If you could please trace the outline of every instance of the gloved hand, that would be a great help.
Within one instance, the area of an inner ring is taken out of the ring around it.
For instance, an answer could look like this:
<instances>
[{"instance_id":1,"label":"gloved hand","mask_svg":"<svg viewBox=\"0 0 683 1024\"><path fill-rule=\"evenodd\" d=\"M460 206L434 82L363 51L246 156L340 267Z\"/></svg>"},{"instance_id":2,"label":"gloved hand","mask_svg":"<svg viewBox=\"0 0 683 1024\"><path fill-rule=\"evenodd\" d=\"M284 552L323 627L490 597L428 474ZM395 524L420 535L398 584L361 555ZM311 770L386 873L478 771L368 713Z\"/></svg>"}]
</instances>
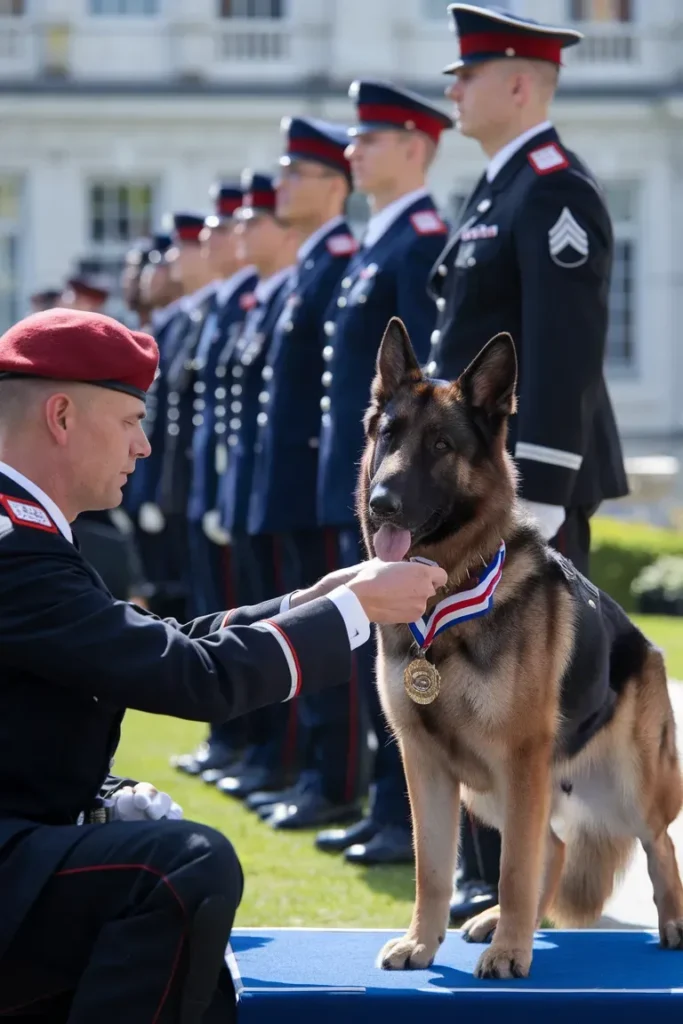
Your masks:
<instances>
[{"instance_id":1,"label":"gloved hand","mask_svg":"<svg viewBox=\"0 0 683 1024\"><path fill-rule=\"evenodd\" d=\"M557 506L545 503L521 500L520 504L524 511L535 519L544 540L549 541L555 537L565 520L567 511L561 506Z\"/></svg>"},{"instance_id":2,"label":"gloved hand","mask_svg":"<svg viewBox=\"0 0 683 1024\"><path fill-rule=\"evenodd\" d=\"M128 822L149 820L156 821L161 819L178 820L183 818L183 810L166 792L159 792L151 783L141 782L132 787L126 786L115 792L110 799L110 815L112 821L123 821Z\"/></svg>"},{"instance_id":3,"label":"gloved hand","mask_svg":"<svg viewBox=\"0 0 683 1024\"><path fill-rule=\"evenodd\" d=\"M151 502L144 502L140 507L138 515L138 523L143 532L150 534L157 534L162 532L165 526L165 518L159 506Z\"/></svg>"},{"instance_id":4,"label":"gloved hand","mask_svg":"<svg viewBox=\"0 0 683 1024\"><path fill-rule=\"evenodd\" d=\"M230 541L230 534L221 527L220 520L220 511L214 509L204 513L202 520L202 525L205 536L214 543L222 546L227 545Z\"/></svg>"}]
</instances>

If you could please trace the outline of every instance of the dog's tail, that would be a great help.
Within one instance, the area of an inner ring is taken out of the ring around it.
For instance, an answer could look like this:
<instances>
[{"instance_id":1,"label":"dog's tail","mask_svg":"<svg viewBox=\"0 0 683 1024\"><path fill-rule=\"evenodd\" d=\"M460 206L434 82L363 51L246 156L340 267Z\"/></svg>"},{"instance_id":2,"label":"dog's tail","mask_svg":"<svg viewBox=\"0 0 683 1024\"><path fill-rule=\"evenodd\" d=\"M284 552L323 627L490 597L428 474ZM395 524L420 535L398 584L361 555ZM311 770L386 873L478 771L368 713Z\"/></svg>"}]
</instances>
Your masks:
<instances>
[{"instance_id":1,"label":"dog's tail","mask_svg":"<svg viewBox=\"0 0 683 1024\"><path fill-rule=\"evenodd\" d=\"M578 825L573 826L565 838L565 860L557 892L548 915L558 927L587 927L600 917L605 903L612 894L616 882L628 865L635 843L631 838L616 838L603 831L590 831Z\"/></svg>"}]
</instances>

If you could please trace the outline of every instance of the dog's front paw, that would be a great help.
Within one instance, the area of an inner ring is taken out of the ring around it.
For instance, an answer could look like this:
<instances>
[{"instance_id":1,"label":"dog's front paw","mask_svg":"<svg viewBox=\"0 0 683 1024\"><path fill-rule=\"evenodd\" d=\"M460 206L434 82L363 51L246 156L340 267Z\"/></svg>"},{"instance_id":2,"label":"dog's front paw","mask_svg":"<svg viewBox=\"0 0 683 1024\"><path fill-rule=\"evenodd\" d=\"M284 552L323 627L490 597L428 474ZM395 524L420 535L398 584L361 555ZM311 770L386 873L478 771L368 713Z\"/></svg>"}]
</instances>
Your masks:
<instances>
[{"instance_id":1,"label":"dog's front paw","mask_svg":"<svg viewBox=\"0 0 683 1024\"><path fill-rule=\"evenodd\" d=\"M531 965L532 957L531 951L520 948L510 948L496 945L495 942L482 954L477 963L474 973L475 977L486 979L500 979L523 978L528 977Z\"/></svg>"},{"instance_id":2,"label":"dog's front paw","mask_svg":"<svg viewBox=\"0 0 683 1024\"><path fill-rule=\"evenodd\" d=\"M664 949L680 950L683 949L683 918L668 920L660 925L660 946Z\"/></svg>"},{"instance_id":3,"label":"dog's front paw","mask_svg":"<svg viewBox=\"0 0 683 1024\"><path fill-rule=\"evenodd\" d=\"M464 940L473 943L482 943L491 941L500 918L500 906L495 906L479 914L464 924L462 931Z\"/></svg>"},{"instance_id":4,"label":"dog's front paw","mask_svg":"<svg viewBox=\"0 0 683 1024\"><path fill-rule=\"evenodd\" d=\"M422 969L427 968L431 965L442 940L431 942L424 942L407 934L400 938L391 940L385 944L378 957L378 964L382 969L391 970Z\"/></svg>"}]
</instances>

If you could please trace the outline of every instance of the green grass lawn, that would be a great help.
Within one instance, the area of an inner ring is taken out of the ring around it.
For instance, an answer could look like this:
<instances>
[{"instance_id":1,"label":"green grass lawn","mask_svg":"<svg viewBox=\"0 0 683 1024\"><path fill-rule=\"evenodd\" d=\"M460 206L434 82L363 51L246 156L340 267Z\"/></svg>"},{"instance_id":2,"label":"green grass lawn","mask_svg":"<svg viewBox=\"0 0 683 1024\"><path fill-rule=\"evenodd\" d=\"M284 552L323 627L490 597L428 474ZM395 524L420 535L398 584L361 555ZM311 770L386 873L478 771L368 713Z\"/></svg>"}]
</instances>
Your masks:
<instances>
[{"instance_id":1,"label":"green grass lawn","mask_svg":"<svg viewBox=\"0 0 683 1024\"><path fill-rule=\"evenodd\" d=\"M186 817L212 825L229 836L238 852L246 874L245 892L236 925L307 926L406 927L410 920L415 874L412 867L358 868L347 866L339 857L319 854L311 842L315 833L274 833L239 803L224 797L200 781L187 779L169 767L170 754L190 750L204 737L204 725L132 712L126 716L122 742L114 769L117 773L153 783L172 794L183 807ZM670 677L683 681L683 620L671 618L638 618L642 630L666 651Z\"/></svg>"}]
</instances>

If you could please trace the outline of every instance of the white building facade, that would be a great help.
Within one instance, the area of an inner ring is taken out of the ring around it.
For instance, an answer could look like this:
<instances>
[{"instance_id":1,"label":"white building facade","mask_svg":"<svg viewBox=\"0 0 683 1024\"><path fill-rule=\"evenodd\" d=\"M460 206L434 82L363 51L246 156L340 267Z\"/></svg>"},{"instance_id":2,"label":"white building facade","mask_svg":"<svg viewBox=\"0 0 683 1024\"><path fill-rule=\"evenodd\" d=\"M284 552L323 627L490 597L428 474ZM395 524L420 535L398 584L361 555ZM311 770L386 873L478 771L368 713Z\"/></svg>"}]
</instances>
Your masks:
<instances>
[{"instance_id":1,"label":"white building facade","mask_svg":"<svg viewBox=\"0 0 683 1024\"><path fill-rule=\"evenodd\" d=\"M164 211L208 208L208 187L219 177L236 177L244 166L266 171L274 168L280 148L279 123L282 115L305 114L348 122L354 115L346 90L353 77L387 78L437 100L447 83L439 71L458 51L446 19L447 0L0 0L0 330L27 311L27 297L35 289L59 285L79 263L115 268L130 242L158 227ZM541 20L575 25L587 34L583 45L568 52L553 117L567 145L582 156L607 189L617 239L608 363L609 384L628 451L676 452L683 436L683 241L683 2L675 0L498 0L498 6ZM481 173L485 161L476 143L447 132L431 174L431 188L448 216Z\"/></svg>"}]
</instances>

